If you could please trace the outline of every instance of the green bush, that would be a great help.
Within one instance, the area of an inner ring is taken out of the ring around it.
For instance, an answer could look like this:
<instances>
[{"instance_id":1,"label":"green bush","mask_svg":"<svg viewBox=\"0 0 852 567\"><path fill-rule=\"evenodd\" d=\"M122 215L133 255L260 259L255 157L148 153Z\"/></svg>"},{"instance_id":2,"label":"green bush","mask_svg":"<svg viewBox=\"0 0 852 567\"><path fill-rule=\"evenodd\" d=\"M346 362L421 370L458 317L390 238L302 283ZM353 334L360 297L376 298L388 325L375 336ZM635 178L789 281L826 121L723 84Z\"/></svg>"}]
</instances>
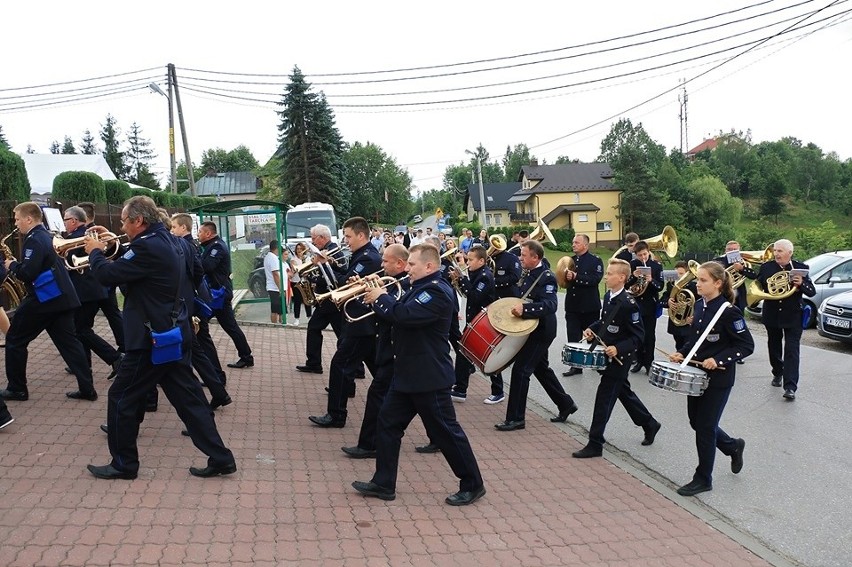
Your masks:
<instances>
[{"instance_id":1,"label":"green bush","mask_svg":"<svg viewBox=\"0 0 852 567\"><path fill-rule=\"evenodd\" d=\"M129 184L122 180L105 180L104 185L106 193L106 199L108 203L115 204L122 204L133 195L132 191Z\"/></svg>"},{"instance_id":2,"label":"green bush","mask_svg":"<svg viewBox=\"0 0 852 567\"><path fill-rule=\"evenodd\" d=\"M95 173L83 171L66 171L56 176L53 182L52 196L54 200L76 202L89 201L95 203L106 203L106 192L103 180Z\"/></svg>"},{"instance_id":3,"label":"green bush","mask_svg":"<svg viewBox=\"0 0 852 567\"><path fill-rule=\"evenodd\" d=\"M4 149L0 149L0 200L5 200L23 202L30 200L31 188L28 179L24 162L18 155L10 151Z\"/></svg>"},{"instance_id":4,"label":"green bush","mask_svg":"<svg viewBox=\"0 0 852 567\"><path fill-rule=\"evenodd\" d=\"M153 198L153 194L154 192L149 189L143 188L131 188L131 196L145 196Z\"/></svg>"}]
</instances>

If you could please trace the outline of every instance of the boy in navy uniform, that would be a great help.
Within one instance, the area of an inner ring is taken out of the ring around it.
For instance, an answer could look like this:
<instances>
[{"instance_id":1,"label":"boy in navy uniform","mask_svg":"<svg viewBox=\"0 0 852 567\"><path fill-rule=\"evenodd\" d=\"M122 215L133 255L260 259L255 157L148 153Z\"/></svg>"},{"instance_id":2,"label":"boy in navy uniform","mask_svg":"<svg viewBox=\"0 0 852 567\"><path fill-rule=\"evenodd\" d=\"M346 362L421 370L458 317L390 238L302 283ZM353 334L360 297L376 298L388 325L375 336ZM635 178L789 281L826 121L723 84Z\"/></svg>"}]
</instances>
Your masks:
<instances>
[{"instance_id":1,"label":"boy in navy uniform","mask_svg":"<svg viewBox=\"0 0 852 567\"><path fill-rule=\"evenodd\" d=\"M651 445L661 426L654 418L632 390L628 380L628 369L634 353L642 342L644 333L639 307L633 297L623 289L630 273L630 265L623 260L613 259L609 264L606 273L606 284L609 290L605 295L601 318L582 333L591 342L596 334L602 343L607 345L605 351L609 361L601 376L601 381L597 390L592 421L589 431L589 444L571 455L576 458L598 457L602 455L605 428L617 400L621 402L634 424L643 428L646 433L641 445Z\"/></svg>"},{"instance_id":2,"label":"boy in navy uniform","mask_svg":"<svg viewBox=\"0 0 852 567\"><path fill-rule=\"evenodd\" d=\"M518 285L522 274L519 257L514 254L507 253L505 249L507 245L504 238L502 238L504 251L493 253L491 257L494 259L495 267L493 276L496 298L515 297L520 297ZM503 237L503 235L498 233L498 237Z\"/></svg>"},{"instance_id":3,"label":"boy in navy uniform","mask_svg":"<svg viewBox=\"0 0 852 567\"><path fill-rule=\"evenodd\" d=\"M27 377L28 346L43 330L47 331L67 365L78 381L78 390L65 393L68 398L94 401L98 397L93 384L91 369L87 361L83 346L76 335L74 324L74 310L80 307L80 302L63 261L53 249L52 237L43 224L42 210L35 202L24 202L14 208L15 224L21 234L26 235L23 245L23 258L19 261L13 258L5 258L5 269L12 275L25 284L28 294L17 308L7 335L5 353L8 384L6 389L0 391L0 398L22 401L28 400ZM34 283L36 279L50 274L57 296L48 299L35 293Z\"/></svg>"},{"instance_id":4,"label":"boy in navy uniform","mask_svg":"<svg viewBox=\"0 0 852 567\"><path fill-rule=\"evenodd\" d=\"M386 500L394 500L401 440L414 415L420 415L430 440L437 445L460 482L458 492L447 497L445 501L454 506L472 504L486 493L477 462L468 439L456 418L449 390L454 382L449 340L454 290L437 274L440 268L439 252L434 246L422 244L411 247L408 264L412 287L401 299L396 300L383 289L375 289L368 292L364 299L379 315L393 323L394 372L391 385L379 414L376 470L370 482L355 481L352 486L362 494Z\"/></svg>"},{"instance_id":5,"label":"boy in navy uniform","mask_svg":"<svg viewBox=\"0 0 852 567\"><path fill-rule=\"evenodd\" d=\"M757 272L752 268L747 266L744 261L732 262L729 260L728 253L735 252L740 250L740 246L738 242L733 240L726 243L725 255L713 259L727 269L730 268L740 273L740 275L748 279L757 279ZM735 304L743 313L747 307L747 287L749 286L745 283L735 289L736 299Z\"/></svg>"},{"instance_id":6,"label":"boy in navy uniform","mask_svg":"<svg viewBox=\"0 0 852 567\"><path fill-rule=\"evenodd\" d=\"M454 277L458 278L459 285L466 297L466 321L469 323L496 299L494 276L487 265L487 251L479 245L473 245L468 253L468 259L469 269L467 275L461 275L454 271ZM474 366L463 354L457 353L455 364L455 385L451 393L453 400L462 402L466 400L470 374L474 371ZM491 395L483 401L487 404L495 404L504 401L504 396L502 375L499 373L489 374L491 381ZM463 255L459 254L457 258L460 266L464 269L465 263ZM504 252L499 255L514 258L516 256Z\"/></svg>"},{"instance_id":7,"label":"boy in navy uniform","mask_svg":"<svg viewBox=\"0 0 852 567\"><path fill-rule=\"evenodd\" d=\"M572 241L575 267L574 271L566 270L566 279L568 283L565 300L566 337L568 342L579 342L582 337L583 330L599 318L601 307L599 285L604 273L602 260L597 256L589 252L589 236L584 234L577 234ZM583 370L579 368L572 368L562 374L568 376L582 374Z\"/></svg>"},{"instance_id":8,"label":"boy in navy uniform","mask_svg":"<svg viewBox=\"0 0 852 567\"><path fill-rule=\"evenodd\" d=\"M645 241L637 241L633 249L636 258L630 263L632 276L626 283L627 288L640 283L643 278L646 283L642 292L634 297L639 306L644 330L644 340L637 350L635 364L629 371L637 373L644 367L648 375L654 357L656 337L655 335L659 292L665 288L662 276L662 265L651 257L650 249ZM650 274L644 274L638 268L650 268Z\"/></svg>"},{"instance_id":9,"label":"boy in navy uniform","mask_svg":"<svg viewBox=\"0 0 852 567\"><path fill-rule=\"evenodd\" d=\"M544 248L535 240L526 240L521 245L521 265L527 271L520 286L521 295L526 294L527 302L520 301L511 310L513 316L526 319L535 318L540 320L538 325L514 359L505 421L494 425L500 431L509 431L525 429L525 413L530 376L534 374L558 409L558 415L552 418L551 422L563 422L578 409L571 396L566 393L549 365L548 350L557 333L556 313L558 306L556 278L543 264Z\"/></svg>"}]
</instances>

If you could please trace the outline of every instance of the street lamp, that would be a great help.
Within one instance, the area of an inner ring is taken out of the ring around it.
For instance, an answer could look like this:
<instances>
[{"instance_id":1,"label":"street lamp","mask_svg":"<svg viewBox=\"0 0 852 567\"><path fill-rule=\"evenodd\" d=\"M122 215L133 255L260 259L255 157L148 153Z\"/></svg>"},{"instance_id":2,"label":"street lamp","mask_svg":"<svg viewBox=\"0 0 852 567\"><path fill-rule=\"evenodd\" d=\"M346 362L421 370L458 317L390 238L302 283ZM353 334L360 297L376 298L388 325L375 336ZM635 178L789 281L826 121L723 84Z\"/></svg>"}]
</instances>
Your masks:
<instances>
[{"instance_id":1,"label":"street lamp","mask_svg":"<svg viewBox=\"0 0 852 567\"><path fill-rule=\"evenodd\" d=\"M477 169L479 184L480 212L482 225L484 229L488 229L486 215L484 191L481 166L481 159L478 153L473 152L469 150L465 150L465 153L469 154L475 157L477 161Z\"/></svg>"},{"instance_id":2,"label":"street lamp","mask_svg":"<svg viewBox=\"0 0 852 567\"><path fill-rule=\"evenodd\" d=\"M151 91L166 97L168 102L169 122L169 147L170 159L171 181L171 187L172 193L177 193L176 165L174 135L174 124L172 98L161 89L156 83L153 82L148 85ZM191 164L187 164L187 167L191 167Z\"/></svg>"}]
</instances>

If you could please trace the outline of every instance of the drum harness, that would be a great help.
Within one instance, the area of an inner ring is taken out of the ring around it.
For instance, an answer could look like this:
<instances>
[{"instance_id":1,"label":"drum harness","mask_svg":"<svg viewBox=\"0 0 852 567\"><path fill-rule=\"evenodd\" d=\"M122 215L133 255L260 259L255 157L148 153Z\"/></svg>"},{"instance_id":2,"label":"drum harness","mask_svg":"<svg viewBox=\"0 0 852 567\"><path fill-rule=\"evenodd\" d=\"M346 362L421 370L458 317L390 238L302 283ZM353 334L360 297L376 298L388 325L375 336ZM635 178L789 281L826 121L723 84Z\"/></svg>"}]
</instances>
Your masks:
<instances>
[{"instance_id":1,"label":"drum harness","mask_svg":"<svg viewBox=\"0 0 852 567\"><path fill-rule=\"evenodd\" d=\"M718 309L698 340L681 364L681 369L685 369L707 337L713 327L719 319L724 311L731 306L730 302L725 302L723 306ZM706 308L706 300L704 300L705 306Z\"/></svg>"}]
</instances>

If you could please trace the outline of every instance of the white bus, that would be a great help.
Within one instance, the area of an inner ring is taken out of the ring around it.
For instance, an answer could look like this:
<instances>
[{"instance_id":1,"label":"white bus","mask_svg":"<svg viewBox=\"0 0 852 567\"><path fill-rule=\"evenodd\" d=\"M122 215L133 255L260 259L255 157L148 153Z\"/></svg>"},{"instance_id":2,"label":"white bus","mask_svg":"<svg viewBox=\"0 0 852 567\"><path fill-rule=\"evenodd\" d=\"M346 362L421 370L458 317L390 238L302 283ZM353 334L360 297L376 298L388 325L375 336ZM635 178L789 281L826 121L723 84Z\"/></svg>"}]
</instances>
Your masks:
<instances>
[{"instance_id":1,"label":"white bus","mask_svg":"<svg viewBox=\"0 0 852 567\"><path fill-rule=\"evenodd\" d=\"M338 243L339 239L337 218L334 209L331 204L316 202L310 202L294 206L286 212L286 241L289 245L301 241L310 241L310 228L317 224L322 224L328 226L331 232L333 242Z\"/></svg>"}]
</instances>

